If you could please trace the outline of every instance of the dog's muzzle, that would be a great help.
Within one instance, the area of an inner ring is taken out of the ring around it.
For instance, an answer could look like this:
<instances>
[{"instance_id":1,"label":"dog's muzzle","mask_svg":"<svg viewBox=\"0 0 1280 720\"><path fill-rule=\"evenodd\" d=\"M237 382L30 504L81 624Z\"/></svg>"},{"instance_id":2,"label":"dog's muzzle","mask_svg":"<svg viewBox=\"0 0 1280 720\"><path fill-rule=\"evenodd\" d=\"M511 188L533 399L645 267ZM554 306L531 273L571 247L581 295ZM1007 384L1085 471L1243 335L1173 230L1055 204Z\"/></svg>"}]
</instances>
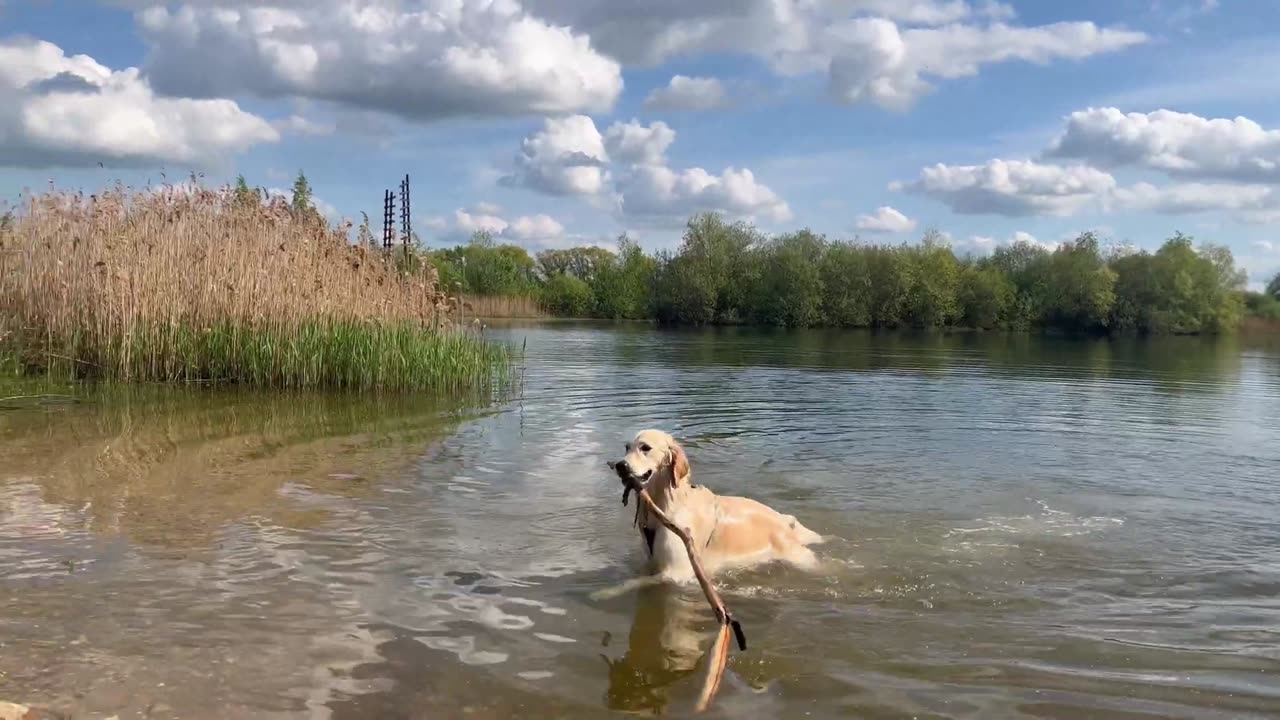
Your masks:
<instances>
[{"instance_id":1,"label":"dog's muzzle","mask_svg":"<svg viewBox=\"0 0 1280 720\"><path fill-rule=\"evenodd\" d=\"M625 484L630 484L636 482L643 482L649 479L653 473L652 469L640 474L634 473L625 460L608 461L609 466Z\"/></svg>"},{"instance_id":2,"label":"dog's muzzle","mask_svg":"<svg viewBox=\"0 0 1280 720\"><path fill-rule=\"evenodd\" d=\"M642 482L648 479L654 473L651 469L642 474L637 474L633 472L628 464L623 460L617 461L609 461L608 465L616 474L624 487L624 492L622 500L624 507L628 502L629 496L632 491L638 491Z\"/></svg>"}]
</instances>

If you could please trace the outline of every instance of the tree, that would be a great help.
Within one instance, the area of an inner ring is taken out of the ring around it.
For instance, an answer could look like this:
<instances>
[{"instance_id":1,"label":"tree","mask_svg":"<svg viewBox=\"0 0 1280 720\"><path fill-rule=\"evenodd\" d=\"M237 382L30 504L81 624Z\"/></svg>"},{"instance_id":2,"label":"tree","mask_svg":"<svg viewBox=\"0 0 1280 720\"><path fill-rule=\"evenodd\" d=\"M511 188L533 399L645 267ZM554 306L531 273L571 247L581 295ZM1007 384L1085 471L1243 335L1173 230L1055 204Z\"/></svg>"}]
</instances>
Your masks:
<instances>
[{"instance_id":1,"label":"tree","mask_svg":"<svg viewBox=\"0 0 1280 720\"><path fill-rule=\"evenodd\" d=\"M792 327L807 327L820 324L822 319L823 289L821 262L826 243L824 238L807 230L780 236L761 249L760 270L750 302L750 317L765 324Z\"/></svg>"},{"instance_id":2,"label":"tree","mask_svg":"<svg viewBox=\"0 0 1280 720\"><path fill-rule=\"evenodd\" d=\"M961 268L957 294L960 321L967 326L978 329L991 329L1007 325L1009 321L1009 315L1015 306L1016 290L1012 281L993 267L984 267L968 264Z\"/></svg>"},{"instance_id":3,"label":"tree","mask_svg":"<svg viewBox=\"0 0 1280 720\"><path fill-rule=\"evenodd\" d=\"M624 233L618 239L618 251L616 255L609 253L607 262L601 262L591 278L591 285L595 301L595 313L601 317L613 319L641 319L651 317L653 313L654 297L653 292L658 263L656 259L645 254L642 248Z\"/></svg>"},{"instance_id":4,"label":"tree","mask_svg":"<svg viewBox=\"0 0 1280 720\"><path fill-rule=\"evenodd\" d=\"M542 303L553 314L563 317L589 317L594 300L591 287L583 280L568 273L560 273L549 278L542 289Z\"/></svg>"},{"instance_id":5,"label":"tree","mask_svg":"<svg viewBox=\"0 0 1280 720\"><path fill-rule=\"evenodd\" d=\"M929 230L919 246L909 250L909 260L914 266L912 274L915 284L911 292L910 314L913 322L921 327L939 327L952 324L960 314L957 292L960 279L960 268L953 252L936 230Z\"/></svg>"},{"instance_id":6,"label":"tree","mask_svg":"<svg viewBox=\"0 0 1280 720\"><path fill-rule=\"evenodd\" d=\"M295 212L302 214L313 210L312 193L310 186L303 172L300 170L294 182L292 192L292 207Z\"/></svg>"},{"instance_id":7,"label":"tree","mask_svg":"<svg viewBox=\"0 0 1280 720\"><path fill-rule=\"evenodd\" d=\"M1280 272L1276 272L1278 273L1270 279L1265 289L1266 294L1270 295L1280 301Z\"/></svg>"},{"instance_id":8,"label":"tree","mask_svg":"<svg viewBox=\"0 0 1280 720\"><path fill-rule=\"evenodd\" d=\"M870 270L868 250L846 242L837 242L829 245L823 255L819 269L823 292L822 316L826 324L842 327L869 327L872 323L872 278Z\"/></svg>"},{"instance_id":9,"label":"tree","mask_svg":"<svg viewBox=\"0 0 1280 720\"><path fill-rule=\"evenodd\" d=\"M255 206L260 204L260 198L256 191L249 186L243 174L237 176L235 187L233 191L234 201L239 204Z\"/></svg>"},{"instance_id":10,"label":"tree","mask_svg":"<svg viewBox=\"0 0 1280 720\"><path fill-rule=\"evenodd\" d=\"M1046 280L1047 300L1045 319L1055 326L1073 330L1099 330L1108 325L1115 300L1116 275L1102 257L1096 236L1089 231L1078 236L1075 241L1061 245L1051 256Z\"/></svg>"}]
</instances>

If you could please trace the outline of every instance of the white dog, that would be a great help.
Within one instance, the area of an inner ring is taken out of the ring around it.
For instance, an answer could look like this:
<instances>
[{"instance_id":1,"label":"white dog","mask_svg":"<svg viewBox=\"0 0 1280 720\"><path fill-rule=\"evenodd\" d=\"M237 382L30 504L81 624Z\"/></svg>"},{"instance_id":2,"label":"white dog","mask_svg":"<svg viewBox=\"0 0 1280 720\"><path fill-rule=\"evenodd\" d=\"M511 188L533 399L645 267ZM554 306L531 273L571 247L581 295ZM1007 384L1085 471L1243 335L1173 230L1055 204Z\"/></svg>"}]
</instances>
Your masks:
<instances>
[{"instance_id":1,"label":"white dog","mask_svg":"<svg viewBox=\"0 0 1280 720\"><path fill-rule=\"evenodd\" d=\"M675 523L690 534L706 572L711 575L722 569L748 566L780 560L802 568L813 568L817 561L809 545L824 542L822 537L804 526L793 516L782 514L750 498L717 495L708 488L692 484L689 462L685 451L670 434L653 429L641 431L627 444L625 458L611 465L624 482L629 478L641 482L660 509ZM695 578L683 541L640 505L637 523L657 579L681 583Z\"/></svg>"}]
</instances>

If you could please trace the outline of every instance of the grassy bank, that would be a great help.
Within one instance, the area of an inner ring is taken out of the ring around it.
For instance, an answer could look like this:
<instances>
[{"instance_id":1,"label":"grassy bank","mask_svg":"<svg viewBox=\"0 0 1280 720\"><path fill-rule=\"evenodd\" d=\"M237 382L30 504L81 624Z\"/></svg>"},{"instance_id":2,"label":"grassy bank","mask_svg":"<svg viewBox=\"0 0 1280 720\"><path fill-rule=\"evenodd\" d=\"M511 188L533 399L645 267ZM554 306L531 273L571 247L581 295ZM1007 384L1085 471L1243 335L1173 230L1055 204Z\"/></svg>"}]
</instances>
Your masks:
<instances>
[{"instance_id":1,"label":"grassy bank","mask_svg":"<svg viewBox=\"0 0 1280 720\"><path fill-rule=\"evenodd\" d=\"M510 375L510 351L456 322L453 307L431 266L404 273L378 249L349 245L344 229L332 229L316 212L242 191L197 189L130 190L117 188L95 195L50 192L28 197L0 228L0 349L10 372L139 381L231 383L271 387L379 388L452 391L487 389Z\"/></svg>"}]
</instances>

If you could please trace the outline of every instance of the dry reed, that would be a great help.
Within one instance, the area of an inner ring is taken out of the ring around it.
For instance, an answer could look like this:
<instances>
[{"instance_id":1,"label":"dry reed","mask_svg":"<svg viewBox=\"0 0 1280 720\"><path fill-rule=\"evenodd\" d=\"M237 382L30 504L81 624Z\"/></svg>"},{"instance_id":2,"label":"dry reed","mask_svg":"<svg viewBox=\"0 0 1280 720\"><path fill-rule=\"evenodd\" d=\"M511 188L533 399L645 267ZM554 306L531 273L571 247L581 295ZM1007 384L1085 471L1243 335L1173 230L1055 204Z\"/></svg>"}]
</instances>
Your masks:
<instances>
[{"instance_id":1,"label":"dry reed","mask_svg":"<svg viewBox=\"0 0 1280 720\"><path fill-rule=\"evenodd\" d=\"M535 297L521 295L463 295L461 309L467 318L497 319L542 318L550 317L550 315Z\"/></svg>"},{"instance_id":2,"label":"dry reed","mask_svg":"<svg viewBox=\"0 0 1280 720\"><path fill-rule=\"evenodd\" d=\"M454 325L434 268L403 274L379 249L349 245L345 228L332 229L315 213L296 213L282 200L200 187L168 187L136 191L117 187L96 195L52 191L30 196L0 230L0 340L24 371L64 371L127 380L174 381L221 381L284 387L319 386L459 389L484 386L510 369L507 349Z\"/></svg>"}]
</instances>

